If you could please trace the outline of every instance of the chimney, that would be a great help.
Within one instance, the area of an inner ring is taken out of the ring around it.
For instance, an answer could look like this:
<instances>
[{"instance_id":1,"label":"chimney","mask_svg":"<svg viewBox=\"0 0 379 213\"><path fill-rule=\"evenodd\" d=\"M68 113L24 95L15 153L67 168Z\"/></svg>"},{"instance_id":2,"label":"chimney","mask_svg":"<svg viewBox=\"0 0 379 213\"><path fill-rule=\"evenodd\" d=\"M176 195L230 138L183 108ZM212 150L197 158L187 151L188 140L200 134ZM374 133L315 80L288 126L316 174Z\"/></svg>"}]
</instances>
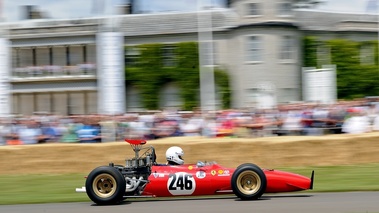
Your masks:
<instances>
[{"instance_id":1,"label":"chimney","mask_svg":"<svg viewBox=\"0 0 379 213\"><path fill-rule=\"evenodd\" d=\"M127 5L119 5L117 6L118 14L131 14L131 10L130 5L126 4Z\"/></svg>"},{"instance_id":2,"label":"chimney","mask_svg":"<svg viewBox=\"0 0 379 213\"><path fill-rule=\"evenodd\" d=\"M118 6L118 13L121 14L134 14L133 7L134 9L134 0L131 0L127 1L127 3Z\"/></svg>"},{"instance_id":3,"label":"chimney","mask_svg":"<svg viewBox=\"0 0 379 213\"><path fill-rule=\"evenodd\" d=\"M135 0L129 0L129 14L134 14L135 13L134 10L135 4Z\"/></svg>"},{"instance_id":4,"label":"chimney","mask_svg":"<svg viewBox=\"0 0 379 213\"><path fill-rule=\"evenodd\" d=\"M32 19L38 19L42 18L42 14L37 8L36 10L36 6L32 5L24 5L26 6L22 6L24 12L22 14L22 19L27 19L25 20Z\"/></svg>"},{"instance_id":5,"label":"chimney","mask_svg":"<svg viewBox=\"0 0 379 213\"><path fill-rule=\"evenodd\" d=\"M230 8L233 0L226 0L226 7L229 8Z\"/></svg>"}]
</instances>

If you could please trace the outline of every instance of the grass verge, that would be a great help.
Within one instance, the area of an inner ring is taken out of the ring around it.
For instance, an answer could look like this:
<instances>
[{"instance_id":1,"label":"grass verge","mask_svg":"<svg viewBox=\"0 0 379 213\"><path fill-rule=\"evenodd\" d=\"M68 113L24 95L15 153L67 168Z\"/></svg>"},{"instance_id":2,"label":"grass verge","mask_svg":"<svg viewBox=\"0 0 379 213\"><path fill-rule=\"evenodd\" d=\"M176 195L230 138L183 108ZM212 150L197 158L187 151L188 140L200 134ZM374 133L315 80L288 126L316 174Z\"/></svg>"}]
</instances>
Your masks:
<instances>
[{"instance_id":1,"label":"grass verge","mask_svg":"<svg viewBox=\"0 0 379 213\"><path fill-rule=\"evenodd\" d=\"M77 202L90 201L85 193L76 193L74 188L83 186L85 180L83 177L87 174L41 174L39 175L6 175L0 176L0 183L2 183L2 189L0 195L0 205L13 204L40 203ZM358 191L379 191L379 164L367 164L363 165L339 166L307 167L276 168L282 170L292 172L307 176L310 176L312 169L315 173L314 192Z\"/></svg>"},{"instance_id":2,"label":"grass verge","mask_svg":"<svg viewBox=\"0 0 379 213\"><path fill-rule=\"evenodd\" d=\"M318 192L328 192L351 191L379 191L379 164L366 164L362 165L336 166L308 167L284 168L279 168L286 171L293 172L307 176L310 176L311 171L314 170L315 172L314 189L313 191Z\"/></svg>"}]
</instances>

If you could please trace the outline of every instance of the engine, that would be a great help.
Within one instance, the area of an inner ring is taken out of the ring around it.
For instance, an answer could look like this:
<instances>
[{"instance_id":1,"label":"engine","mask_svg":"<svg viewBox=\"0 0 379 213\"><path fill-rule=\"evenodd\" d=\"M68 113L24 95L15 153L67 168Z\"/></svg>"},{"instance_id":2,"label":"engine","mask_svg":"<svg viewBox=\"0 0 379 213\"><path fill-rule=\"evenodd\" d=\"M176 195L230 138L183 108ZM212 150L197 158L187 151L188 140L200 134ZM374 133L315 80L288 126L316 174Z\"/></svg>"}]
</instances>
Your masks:
<instances>
[{"instance_id":1,"label":"engine","mask_svg":"<svg viewBox=\"0 0 379 213\"><path fill-rule=\"evenodd\" d=\"M141 194L148 183L148 178L151 173L151 167L156 163L155 159L156 159L155 151L153 147L146 147L142 148L133 146L133 149L135 153L135 157L125 160L125 166L121 165L116 165L110 164L110 166L116 167L121 173L124 177L126 181L126 185L125 196L137 196L141 195ZM141 156L139 152L142 150L146 150Z\"/></svg>"}]
</instances>

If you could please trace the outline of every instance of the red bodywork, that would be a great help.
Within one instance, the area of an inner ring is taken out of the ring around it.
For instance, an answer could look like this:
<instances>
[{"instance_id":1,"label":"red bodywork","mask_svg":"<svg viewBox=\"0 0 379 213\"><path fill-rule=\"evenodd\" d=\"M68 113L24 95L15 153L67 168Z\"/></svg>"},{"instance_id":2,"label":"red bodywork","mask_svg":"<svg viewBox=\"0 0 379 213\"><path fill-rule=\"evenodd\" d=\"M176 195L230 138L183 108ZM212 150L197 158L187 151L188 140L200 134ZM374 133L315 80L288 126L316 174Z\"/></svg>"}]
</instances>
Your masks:
<instances>
[{"instance_id":1,"label":"red bodywork","mask_svg":"<svg viewBox=\"0 0 379 213\"><path fill-rule=\"evenodd\" d=\"M189 164L177 166L163 165L158 165L152 166L152 172L148 179L150 181L144 190L142 195L159 197L182 196L195 196L206 195L229 194L233 194L231 186L231 177L236 168L227 168L213 162L200 166L195 165L197 164ZM267 180L267 185L265 193L270 193L289 192L305 190L313 188L313 172L311 178L288 172L276 170L263 169ZM127 142L136 145L138 144L138 140L129 142L127 139ZM141 145L146 142L141 141Z\"/></svg>"},{"instance_id":2,"label":"red bodywork","mask_svg":"<svg viewBox=\"0 0 379 213\"><path fill-rule=\"evenodd\" d=\"M203 167L198 167L195 165L191 164L179 166L152 166L152 173L149 178L150 183L148 183L142 195L147 195L159 197L176 196L184 195L187 196L191 196L225 194L232 194L231 181L231 177L235 169L222 167L214 162ZM271 170L263 169L267 179L267 185L265 193L273 193L298 191L312 189L313 182L311 178L292 173L276 170Z\"/></svg>"}]
</instances>

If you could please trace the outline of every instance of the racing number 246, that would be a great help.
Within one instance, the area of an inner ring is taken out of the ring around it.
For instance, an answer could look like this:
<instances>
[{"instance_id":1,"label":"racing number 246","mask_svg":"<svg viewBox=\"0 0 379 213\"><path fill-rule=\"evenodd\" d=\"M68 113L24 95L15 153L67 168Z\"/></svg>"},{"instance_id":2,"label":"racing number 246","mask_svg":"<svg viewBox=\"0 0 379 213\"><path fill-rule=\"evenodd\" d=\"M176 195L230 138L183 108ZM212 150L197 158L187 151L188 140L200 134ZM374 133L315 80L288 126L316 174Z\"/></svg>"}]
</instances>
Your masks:
<instances>
[{"instance_id":1,"label":"racing number 246","mask_svg":"<svg viewBox=\"0 0 379 213\"><path fill-rule=\"evenodd\" d=\"M169 190L191 190L193 186L192 185L192 179L191 181L192 175L186 174L178 174L180 175L174 174L170 174L169 177L169 179L173 179L170 182L169 186Z\"/></svg>"}]
</instances>

